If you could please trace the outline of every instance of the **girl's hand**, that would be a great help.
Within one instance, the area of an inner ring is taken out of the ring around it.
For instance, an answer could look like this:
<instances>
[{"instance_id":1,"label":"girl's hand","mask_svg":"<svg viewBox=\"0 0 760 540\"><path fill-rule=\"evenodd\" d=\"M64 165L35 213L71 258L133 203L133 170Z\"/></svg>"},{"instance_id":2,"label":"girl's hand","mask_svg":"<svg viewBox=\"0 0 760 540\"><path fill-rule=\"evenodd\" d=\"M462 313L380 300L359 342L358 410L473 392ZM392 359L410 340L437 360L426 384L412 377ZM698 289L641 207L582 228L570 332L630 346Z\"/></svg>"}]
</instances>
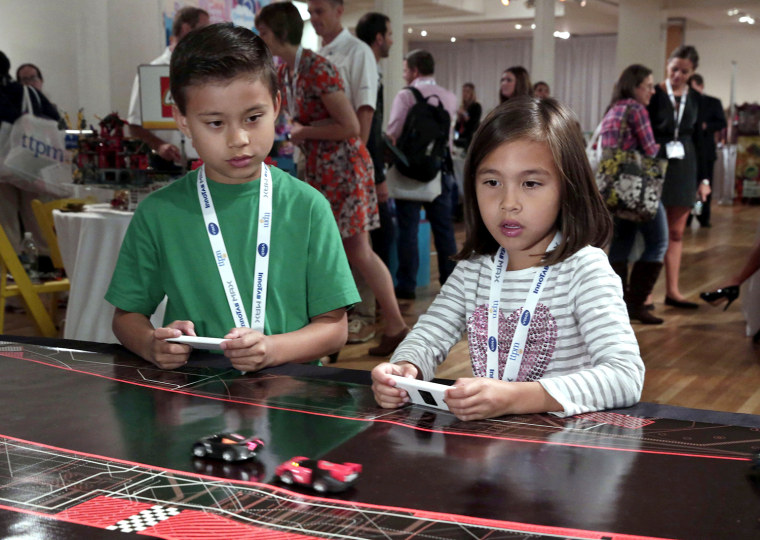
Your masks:
<instances>
[{"instance_id":1,"label":"girl's hand","mask_svg":"<svg viewBox=\"0 0 760 540\"><path fill-rule=\"evenodd\" d=\"M563 411L561 404L551 397L538 382L510 382L480 377L458 379L450 390L447 390L445 401L454 415L461 420L474 420L497 417L507 414L521 414Z\"/></svg>"},{"instance_id":2,"label":"girl's hand","mask_svg":"<svg viewBox=\"0 0 760 540\"><path fill-rule=\"evenodd\" d=\"M395 364L386 362L377 365L371 373L373 383L372 388L376 401L382 408L397 408L409 402L409 398L406 391L395 387L395 381L389 375L395 375L405 377L417 378L419 371L415 365L407 362L402 362Z\"/></svg>"},{"instance_id":3,"label":"girl's hand","mask_svg":"<svg viewBox=\"0 0 760 540\"><path fill-rule=\"evenodd\" d=\"M271 336L267 336L260 332L249 328L234 328L223 338L227 341L220 344L225 356L229 358L233 366L240 371L247 372L257 371L268 366L277 365L276 353Z\"/></svg>"},{"instance_id":4,"label":"girl's hand","mask_svg":"<svg viewBox=\"0 0 760 540\"><path fill-rule=\"evenodd\" d=\"M480 377L473 378L461 378L457 380L451 389L447 390L445 400L451 412L461 420L475 420L494 417L509 413L510 405L515 398L513 385L523 383L508 383L504 381Z\"/></svg>"},{"instance_id":5,"label":"girl's hand","mask_svg":"<svg viewBox=\"0 0 760 540\"><path fill-rule=\"evenodd\" d=\"M182 335L195 336L194 325L191 321L184 320L182 321L175 321L163 328L156 328L153 332L153 340L151 346L151 354L147 359L162 369L175 369L186 364L192 350L191 346L184 344L164 341L168 338L181 337Z\"/></svg>"}]
</instances>

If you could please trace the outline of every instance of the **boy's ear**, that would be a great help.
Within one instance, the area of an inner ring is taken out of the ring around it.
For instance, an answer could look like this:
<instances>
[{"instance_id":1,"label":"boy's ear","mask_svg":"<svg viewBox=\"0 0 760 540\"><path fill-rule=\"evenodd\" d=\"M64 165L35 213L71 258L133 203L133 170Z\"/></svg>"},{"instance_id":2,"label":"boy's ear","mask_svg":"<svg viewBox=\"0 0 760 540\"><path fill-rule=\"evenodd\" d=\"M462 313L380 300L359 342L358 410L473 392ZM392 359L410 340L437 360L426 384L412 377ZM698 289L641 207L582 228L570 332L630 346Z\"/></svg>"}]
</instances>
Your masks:
<instances>
[{"instance_id":1,"label":"boy's ear","mask_svg":"<svg viewBox=\"0 0 760 540\"><path fill-rule=\"evenodd\" d=\"M176 104L172 104L172 110L173 116L178 128L188 139L193 139L187 123L187 119L179 110Z\"/></svg>"},{"instance_id":2,"label":"boy's ear","mask_svg":"<svg viewBox=\"0 0 760 540\"><path fill-rule=\"evenodd\" d=\"M281 92L282 91L278 90L275 96L274 103L274 118L276 119L278 118L281 106L282 98Z\"/></svg>"}]
</instances>

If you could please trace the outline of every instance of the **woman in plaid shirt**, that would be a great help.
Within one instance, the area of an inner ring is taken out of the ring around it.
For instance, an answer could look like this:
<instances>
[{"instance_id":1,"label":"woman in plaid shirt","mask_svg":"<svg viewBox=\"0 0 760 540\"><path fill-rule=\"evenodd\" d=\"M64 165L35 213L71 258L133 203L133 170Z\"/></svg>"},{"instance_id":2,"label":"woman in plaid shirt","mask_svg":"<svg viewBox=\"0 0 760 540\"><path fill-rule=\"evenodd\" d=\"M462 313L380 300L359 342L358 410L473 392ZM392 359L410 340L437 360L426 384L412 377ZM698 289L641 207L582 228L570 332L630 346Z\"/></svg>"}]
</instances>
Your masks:
<instances>
[{"instance_id":1,"label":"woman in plaid shirt","mask_svg":"<svg viewBox=\"0 0 760 540\"><path fill-rule=\"evenodd\" d=\"M619 218L614 218L614 234L609 253L610 264L622 281L625 300L630 318L645 324L660 324L664 321L652 314L647 300L659 276L668 244L668 227L664 206L660 202L656 217L648 222L639 223ZM655 140L646 106L654 93L654 83L651 69L635 63L624 70L616 83L610 105L602 123L601 138L603 148L620 146L624 150L635 149L651 157L658 153L659 147ZM628 272L628 259L638 232L642 233L645 244L644 250L639 259L633 265L629 279ZM621 125L625 117L625 125L621 133Z\"/></svg>"}]
</instances>

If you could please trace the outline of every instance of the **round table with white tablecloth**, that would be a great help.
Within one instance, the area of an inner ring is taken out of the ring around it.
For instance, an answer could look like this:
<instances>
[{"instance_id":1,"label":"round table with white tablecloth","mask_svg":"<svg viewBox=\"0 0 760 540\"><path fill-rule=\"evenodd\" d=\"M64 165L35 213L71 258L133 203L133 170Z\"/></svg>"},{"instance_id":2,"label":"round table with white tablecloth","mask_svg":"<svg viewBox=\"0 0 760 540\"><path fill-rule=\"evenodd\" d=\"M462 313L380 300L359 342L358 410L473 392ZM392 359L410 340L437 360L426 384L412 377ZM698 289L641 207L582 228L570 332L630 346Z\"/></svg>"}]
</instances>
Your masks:
<instances>
[{"instance_id":1,"label":"round table with white tablecloth","mask_svg":"<svg viewBox=\"0 0 760 540\"><path fill-rule=\"evenodd\" d=\"M53 211L53 215L59 246L65 269L71 283L63 338L108 343L118 343L111 329L111 322L116 308L104 300L118 256L122 241L132 217L132 212L112 209L108 204L87 205L82 212ZM163 320L164 306L163 302L150 320L158 327Z\"/></svg>"}]
</instances>

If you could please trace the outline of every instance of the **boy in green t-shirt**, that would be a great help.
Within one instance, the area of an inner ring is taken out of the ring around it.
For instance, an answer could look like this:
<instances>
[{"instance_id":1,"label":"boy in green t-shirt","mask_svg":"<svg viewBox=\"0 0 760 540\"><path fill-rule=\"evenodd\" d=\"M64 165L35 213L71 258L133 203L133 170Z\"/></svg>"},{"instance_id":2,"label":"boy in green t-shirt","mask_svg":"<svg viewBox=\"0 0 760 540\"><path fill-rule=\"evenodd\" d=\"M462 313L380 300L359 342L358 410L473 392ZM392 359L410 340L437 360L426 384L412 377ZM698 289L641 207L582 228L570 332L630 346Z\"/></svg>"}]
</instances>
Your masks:
<instances>
[{"instance_id":1,"label":"boy in green t-shirt","mask_svg":"<svg viewBox=\"0 0 760 540\"><path fill-rule=\"evenodd\" d=\"M278 169L262 164L273 144L275 123L281 101L271 55L263 42L249 30L228 24L216 24L194 31L182 39L172 54L170 73L175 119L180 130L190 139L205 165L150 195L139 206L127 232L106 298L117 308L113 320L113 332L127 348L161 368L172 369L186 364L192 347L165 340L183 335L225 338L220 347L236 369L250 371L290 362L305 362L339 350L347 338L346 308L359 300L329 203L318 191ZM164 327L155 329L148 319L165 294L168 298Z\"/></svg>"}]
</instances>

